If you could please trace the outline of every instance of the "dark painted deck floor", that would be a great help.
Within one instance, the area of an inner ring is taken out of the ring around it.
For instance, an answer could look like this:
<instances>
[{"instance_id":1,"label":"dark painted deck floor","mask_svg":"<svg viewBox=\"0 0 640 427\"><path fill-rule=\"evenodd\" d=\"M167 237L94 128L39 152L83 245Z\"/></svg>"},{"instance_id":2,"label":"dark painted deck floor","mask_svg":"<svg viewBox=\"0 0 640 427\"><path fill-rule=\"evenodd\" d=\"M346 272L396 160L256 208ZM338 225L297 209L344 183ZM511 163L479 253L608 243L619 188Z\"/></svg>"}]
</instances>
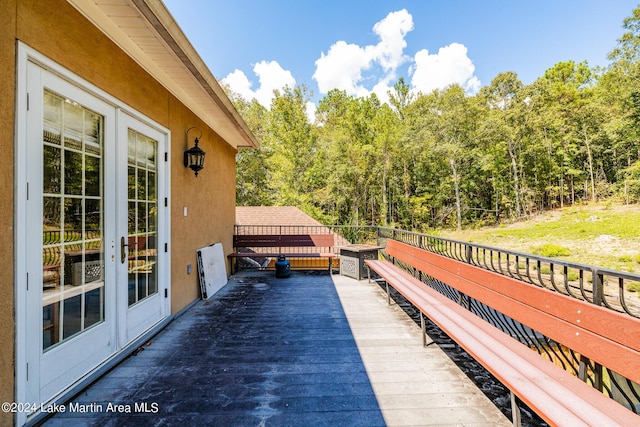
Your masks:
<instances>
[{"instance_id":1,"label":"dark painted deck floor","mask_svg":"<svg viewBox=\"0 0 640 427\"><path fill-rule=\"evenodd\" d=\"M73 400L73 404L87 406L91 413L66 412L47 420L45 426L205 425L226 426L254 426L263 425L286 426L381 426L385 423L346 317L330 276L315 275L312 281L305 273L296 273L284 281L262 272L237 276L208 302L199 302L152 339L144 349L126 360ZM108 413L109 404L122 404L124 409L146 404L150 413Z\"/></svg>"}]
</instances>

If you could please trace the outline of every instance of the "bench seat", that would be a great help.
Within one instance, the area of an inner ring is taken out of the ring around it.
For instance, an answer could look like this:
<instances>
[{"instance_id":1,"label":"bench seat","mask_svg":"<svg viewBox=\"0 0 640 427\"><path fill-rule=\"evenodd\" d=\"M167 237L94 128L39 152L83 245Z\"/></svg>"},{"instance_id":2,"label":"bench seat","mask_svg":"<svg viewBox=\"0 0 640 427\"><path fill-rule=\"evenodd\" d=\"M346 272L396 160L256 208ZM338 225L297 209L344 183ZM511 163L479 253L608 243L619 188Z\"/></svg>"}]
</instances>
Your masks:
<instances>
[{"instance_id":1,"label":"bench seat","mask_svg":"<svg viewBox=\"0 0 640 427\"><path fill-rule=\"evenodd\" d=\"M245 235L241 234L233 236L233 244L236 251L228 255L230 261L232 274L234 270L234 260L241 258L257 259L262 258L276 258L282 255L288 258L296 258L300 259L311 258L327 259L329 272L332 273L333 261L338 255L333 252L335 241L335 234L265 234ZM237 249L246 248L246 253Z\"/></svg>"},{"instance_id":2,"label":"bench seat","mask_svg":"<svg viewBox=\"0 0 640 427\"><path fill-rule=\"evenodd\" d=\"M437 325L533 410L552 425L589 426L625 426L640 425L640 417L541 356L521 343L420 281L404 270L385 260L365 260L367 266L380 275L383 279ZM520 423L514 410L514 424Z\"/></svg>"},{"instance_id":3,"label":"bench seat","mask_svg":"<svg viewBox=\"0 0 640 427\"><path fill-rule=\"evenodd\" d=\"M278 256L283 255L288 258L334 258L338 256L337 254L333 253L301 253L271 252L267 253L249 252L236 252L228 255L228 257L235 258L245 257L250 258L277 258Z\"/></svg>"}]
</instances>

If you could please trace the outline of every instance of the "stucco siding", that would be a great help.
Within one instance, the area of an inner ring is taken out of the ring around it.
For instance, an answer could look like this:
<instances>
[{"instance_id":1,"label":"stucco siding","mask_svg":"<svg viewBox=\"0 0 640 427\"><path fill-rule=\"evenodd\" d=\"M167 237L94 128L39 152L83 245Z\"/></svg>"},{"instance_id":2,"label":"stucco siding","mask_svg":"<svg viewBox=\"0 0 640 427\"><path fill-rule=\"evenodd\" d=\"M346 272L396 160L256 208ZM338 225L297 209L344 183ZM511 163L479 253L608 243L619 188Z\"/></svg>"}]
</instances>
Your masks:
<instances>
[{"instance_id":1,"label":"stucco siding","mask_svg":"<svg viewBox=\"0 0 640 427\"><path fill-rule=\"evenodd\" d=\"M235 200L235 150L202 122L169 92L157 82L98 30L91 26L81 14L62 0L53 0L45 3L38 1L21 1L18 7L18 39L167 128L171 131L172 272L173 312L178 311L198 296L198 290L195 269L195 250L207 244L222 242L229 253L233 231ZM182 158L184 150L193 144L193 132L187 145L186 130L192 126L196 126L203 131L200 145L207 153L204 170L196 178L191 170L184 167ZM191 262L195 272L187 276L187 266ZM188 216L184 217L182 209L188 207Z\"/></svg>"},{"instance_id":2,"label":"stucco siding","mask_svg":"<svg viewBox=\"0 0 640 427\"><path fill-rule=\"evenodd\" d=\"M4 0L0 4L0 150L3 154L0 158L0 242L0 310L0 342L2 346L0 353L0 402L12 402L14 398L14 335L15 331L14 312L14 236L13 232L14 200L13 190L14 186L14 175L13 156L14 148L15 72L16 46L15 37L17 0ZM0 412L0 425L8 425L13 421L12 414Z\"/></svg>"},{"instance_id":3,"label":"stucco siding","mask_svg":"<svg viewBox=\"0 0 640 427\"><path fill-rule=\"evenodd\" d=\"M233 226L235 218L235 149L222 141L216 133L207 128L199 121L176 99L171 98L171 113L170 128L177 130L172 133L172 208L171 212L172 244L171 252L172 264L172 312L176 312L199 296L196 257L196 249L215 243L222 243L226 253L230 253L232 249ZM196 125L202 132L199 145L206 153L204 168L196 178L191 170L183 166L183 151L194 145L194 137L199 135L197 131L191 131L187 142L186 129ZM187 265L191 265L192 273L187 275ZM183 216L186 207L187 217Z\"/></svg>"},{"instance_id":4,"label":"stucco siding","mask_svg":"<svg viewBox=\"0 0 640 427\"><path fill-rule=\"evenodd\" d=\"M2 0L0 4L0 132L0 172L0 266L0 340L3 344L0 353L0 401L14 401L15 344L15 327L14 286L24 286L19 277L14 279L14 224L21 219L14 217L14 144L16 72L16 52L17 40L22 42L171 131L171 271L171 313L179 311L199 296L195 250L200 247L222 241L226 253L231 252L235 205L235 149L224 141L184 105L65 0ZM184 167L182 158L184 150L193 144L192 134L188 143L185 132L191 125L202 129L201 147L207 154L204 170L196 178L191 170ZM0 413L0 426L12 423L12 414ZM187 264L192 264L192 274L187 274ZM184 216L184 207L187 207L188 215Z\"/></svg>"}]
</instances>

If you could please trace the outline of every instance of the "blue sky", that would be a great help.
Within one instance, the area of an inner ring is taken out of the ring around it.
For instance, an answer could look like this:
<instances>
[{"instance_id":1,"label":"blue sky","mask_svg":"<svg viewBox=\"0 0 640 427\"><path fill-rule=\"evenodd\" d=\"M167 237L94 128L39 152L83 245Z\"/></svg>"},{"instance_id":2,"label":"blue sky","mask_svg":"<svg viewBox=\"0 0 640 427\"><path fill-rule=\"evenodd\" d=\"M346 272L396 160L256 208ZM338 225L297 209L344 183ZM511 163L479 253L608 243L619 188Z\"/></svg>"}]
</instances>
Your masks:
<instances>
[{"instance_id":1,"label":"blue sky","mask_svg":"<svg viewBox=\"0 0 640 427\"><path fill-rule=\"evenodd\" d=\"M310 89L316 102L331 88L344 89L351 95L364 96L374 92L385 101L387 91L402 75L413 90L425 92L454 83L461 83L470 94L487 84L500 72L515 71L525 84L529 84L558 62L587 60L590 66L607 65L607 55L616 45L616 41L622 34L622 22L638 4L636 0L531 0L527 1L469 0L323 0L164 0L167 7L215 76L245 98L255 98L268 107L273 91L285 85L304 84Z\"/></svg>"}]
</instances>

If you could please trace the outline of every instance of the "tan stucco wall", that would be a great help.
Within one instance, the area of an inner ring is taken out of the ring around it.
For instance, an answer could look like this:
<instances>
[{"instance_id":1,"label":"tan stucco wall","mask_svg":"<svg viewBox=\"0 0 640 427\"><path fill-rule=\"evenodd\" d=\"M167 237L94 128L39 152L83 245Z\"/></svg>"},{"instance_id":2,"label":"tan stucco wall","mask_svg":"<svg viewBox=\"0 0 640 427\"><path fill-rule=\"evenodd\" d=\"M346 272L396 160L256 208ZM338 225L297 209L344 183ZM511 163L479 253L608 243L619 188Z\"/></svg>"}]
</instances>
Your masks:
<instances>
[{"instance_id":1,"label":"tan stucco wall","mask_svg":"<svg viewBox=\"0 0 640 427\"><path fill-rule=\"evenodd\" d=\"M171 215L173 240L172 251L172 311L176 312L199 296L199 288L197 274L196 249L215 243L222 243L226 253L231 253L232 246L233 225L235 221L235 150L227 144L222 143L219 137L191 115L176 99L172 99L170 105L171 115L170 122L173 129L181 129L172 134L172 210ZM206 152L204 168L196 178L191 170L183 166L183 151L194 144L193 138L199 135L197 131L190 132L188 144L185 131L192 126L196 126L203 131L199 146ZM187 275L187 264L192 265L192 273ZM186 206L188 216L183 215Z\"/></svg>"},{"instance_id":2,"label":"tan stucco wall","mask_svg":"<svg viewBox=\"0 0 640 427\"><path fill-rule=\"evenodd\" d=\"M113 43L64 0L1 0L0 5L0 151L6 155L0 157L0 259L0 340L3 344L0 353L0 401L12 401L14 392L14 329L13 226L15 222L13 196L14 183L13 166L14 140L15 70L16 40L20 40L73 72L164 126L171 130L171 225L171 265L172 313L177 312L199 296L195 249L217 242L222 242L226 253L230 253L235 213L235 149L227 144ZM183 167L182 156L187 144L185 132L190 126L198 126L203 132L200 147L207 152L204 170L196 178L192 171ZM11 421L10 415L0 413L0 426ZM192 273L187 275L187 264L192 264ZM189 215L184 218L183 209L186 205Z\"/></svg>"},{"instance_id":3,"label":"tan stucco wall","mask_svg":"<svg viewBox=\"0 0 640 427\"><path fill-rule=\"evenodd\" d=\"M1 345L0 350L0 402L10 402L14 400L14 333L14 277L13 273L14 257L13 212L14 199L13 194L13 156L14 148L13 131L14 127L15 55L15 36L16 0L4 0L0 8L0 95L0 154L0 172L0 223L0 272L0 341ZM12 415L0 412L0 426L9 425L13 419Z\"/></svg>"}]
</instances>

